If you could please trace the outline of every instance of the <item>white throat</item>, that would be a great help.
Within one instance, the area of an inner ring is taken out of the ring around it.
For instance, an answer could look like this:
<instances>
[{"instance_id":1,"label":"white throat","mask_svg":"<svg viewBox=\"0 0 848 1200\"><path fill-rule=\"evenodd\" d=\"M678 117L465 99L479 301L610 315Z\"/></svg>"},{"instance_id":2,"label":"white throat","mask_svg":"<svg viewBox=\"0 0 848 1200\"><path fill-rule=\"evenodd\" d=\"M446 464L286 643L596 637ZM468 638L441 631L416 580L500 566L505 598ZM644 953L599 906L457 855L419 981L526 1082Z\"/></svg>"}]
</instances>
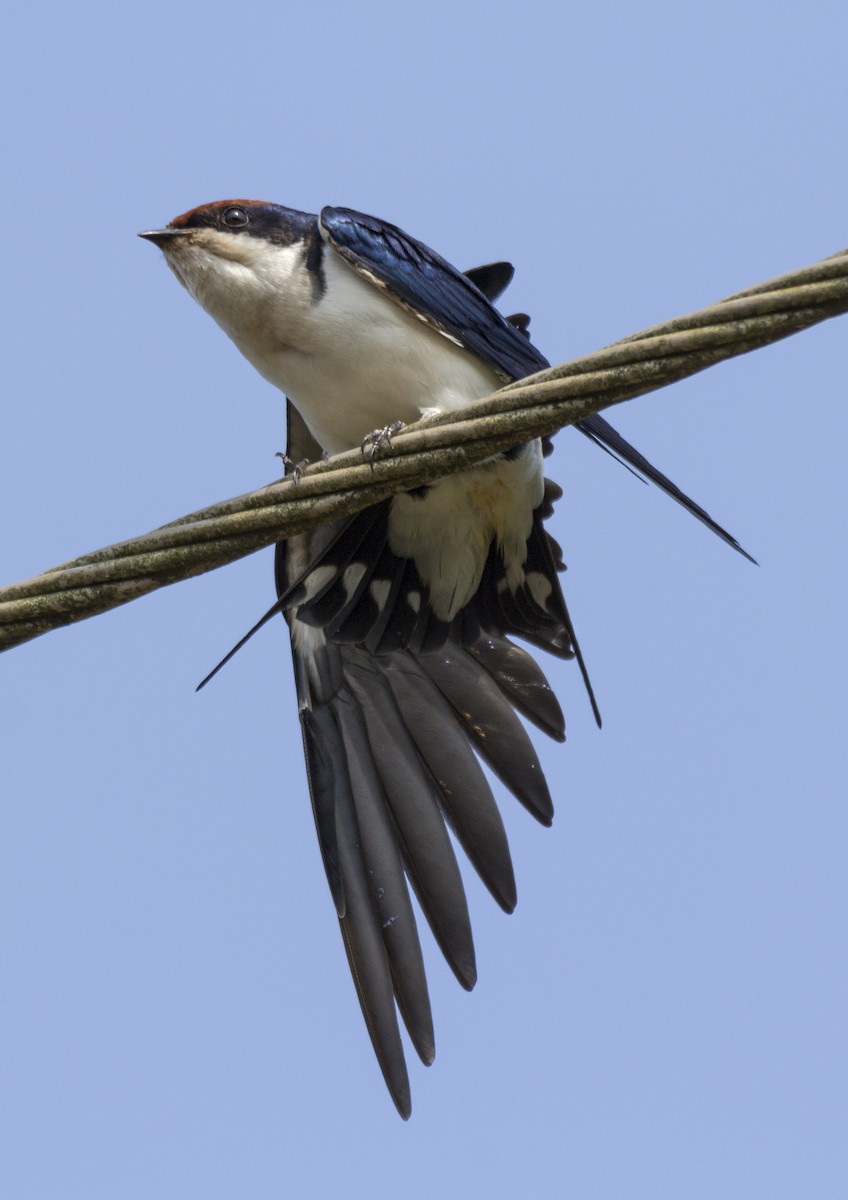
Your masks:
<instances>
[{"instance_id":1,"label":"white throat","mask_svg":"<svg viewBox=\"0 0 848 1200\"><path fill-rule=\"evenodd\" d=\"M457 409L501 386L493 370L403 308L377 286L359 276L331 247L323 248L322 279L307 269L305 245L277 246L262 239L205 231L189 245L177 246L167 257L178 278L264 377L290 397L320 445L331 453L358 446L365 434L399 419L409 423L427 412Z\"/></svg>"}]
</instances>

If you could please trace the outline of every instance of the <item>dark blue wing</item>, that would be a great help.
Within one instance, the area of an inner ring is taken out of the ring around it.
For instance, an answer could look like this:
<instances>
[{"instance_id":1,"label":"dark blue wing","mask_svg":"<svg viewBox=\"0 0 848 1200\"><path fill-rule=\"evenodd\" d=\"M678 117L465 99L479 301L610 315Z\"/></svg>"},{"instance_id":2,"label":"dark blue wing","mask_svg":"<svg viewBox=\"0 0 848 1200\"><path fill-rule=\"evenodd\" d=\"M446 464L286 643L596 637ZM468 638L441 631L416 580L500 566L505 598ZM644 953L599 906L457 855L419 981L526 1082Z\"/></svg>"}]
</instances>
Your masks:
<instances>
[{"instance_id":1,"label":"dark blue wing","mask_svg":"<svg viewBox=\"0 0 848 1200\"><path fill-rule=\"evenodd\" d=\"M518 328L504 319L474 282L427 246L385 221L345 208L324 207L318 220L323 237L355 270L392 295L394 299L484 361L505 381L520 379L551 365ZM626 463L634 472L656 485L743 556L754 561L732 535L715 522L703 508L686 495L598 414L576 424L581 433Z\"/></svg>"},{"instance_id":2,"label":"dark blue wing","mask_svg":"<svg viewBox=\"0 0 848 1200\"><path fill-rule=\"evenodd\" d=\"M392 294L395 299L456 341L491 367L506 381L518 379L548 367L548 361L521 333L498 313L480 289L466 276L429 248L391 224L348 209L327 207L320 212L319 221L322 234L331 246L355 269Z\"/></svg>"}]
</instances>

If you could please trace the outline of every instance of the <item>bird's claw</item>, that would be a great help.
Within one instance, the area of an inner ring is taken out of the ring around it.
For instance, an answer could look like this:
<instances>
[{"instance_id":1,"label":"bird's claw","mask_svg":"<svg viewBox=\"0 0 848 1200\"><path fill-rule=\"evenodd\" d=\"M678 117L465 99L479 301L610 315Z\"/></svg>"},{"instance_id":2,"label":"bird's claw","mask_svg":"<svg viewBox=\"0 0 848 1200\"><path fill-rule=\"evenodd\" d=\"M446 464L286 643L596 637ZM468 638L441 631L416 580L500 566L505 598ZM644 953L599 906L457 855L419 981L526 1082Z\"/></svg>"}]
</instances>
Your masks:
<instances>
[{"instance_id":1,"label":"bird's claw","mask_svg":"<svg viewBox=\"0 0 848 1200\"><path fill-rule=\"evenodd\" d=\"M291 476L294 484L298 484L306 467L310 464L310 460L306 458L296 462L291 459L285 452L276 452L275 456L280 458L283 464L286 474Z\"/></svg>"},{"instance_id":2,"label":"bird's claw","mask_svg":"<svg viewBox=\"0 0 848 1200\"><path fill-rule=\"evenodd\" d=\"M384 449L392 447L392 439L395 434L401 431L406 427L406 423L399 419L380 429L372 430L362 440L360 449L363 456L369 463L373 469L375 459L382 453Z\"/></svg>"}]
</instances>

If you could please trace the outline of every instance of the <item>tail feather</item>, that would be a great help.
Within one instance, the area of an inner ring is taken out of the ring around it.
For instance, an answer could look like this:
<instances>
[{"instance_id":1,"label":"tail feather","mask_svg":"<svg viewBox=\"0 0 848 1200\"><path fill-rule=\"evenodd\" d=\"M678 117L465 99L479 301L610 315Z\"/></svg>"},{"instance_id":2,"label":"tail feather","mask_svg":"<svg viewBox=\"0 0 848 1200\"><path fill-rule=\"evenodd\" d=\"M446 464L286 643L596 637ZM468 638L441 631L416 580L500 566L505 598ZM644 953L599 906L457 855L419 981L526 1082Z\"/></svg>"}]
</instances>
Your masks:
<instances>
[{"instance_id":1,"label":"tail feather","mask_svg":"<svg viewBox=\"0 0 848 1200\"><path fill-rule=\"evenodd\" d=\"M414 1046L422 1061L429 1066L435 1055L433 1025L422 955L413 911L404 876L404 870L378 767L375 761L360 707L345 689L331 703L344 743L362 857L367 869L368 892L377 914L399 1009Z\"/></svg>"},{"instance_id":2,"label":"tail feather","mask_svg":"<svg viewBox=\"0 0 848 1200\"><path fill-rule=\"evenodd\" d=\"M516 885L504 826L490 787L476 757L444 697L411 655L397 655L383 668L404 722L417 747L421 760L429 769L439 790L443 812L469 859L499 905L507 912L513 911L516 903Z\"/></svg>"},{"instance_id":3,"label":"tail feather","mask_svg":"<svg viewBox=\"0 0 848 1200\"><path fill-rule=\"evenodd\" d=\"M500 907L510 912L516 904L515 879L503 823L479 760L483 760L528 811L545 826L551 824L554 805L538 759L520 715L559 742L566 737L562 711L543 673L529 653L510 640L516 636L561 658L576 657L598 724L601 717L558 579L563 567L560 549L543 527L561 490L546 480L543 501L534 514L523 571L508 571L496 547L490 550L479 589L470 603L450 622L437 618L414 562L392 553L388 538L391 499L330 527L290 539L277 548L278 605L290 623L310 788L321 851L357 993L380 1067L400 1114L410 1115L409 1085L397 1021L398 1010L420 1058L429 1064L435 1052L431 1010L418 933L406 883L411 885L444 956L464 988L475 985L476 965L466 898L445 822ZM600 418L590 418L581 430L663 489L744 555L735 540ZM300 419L290 408L290 457L316 456ZM488 287L505 277L496 271Z\"/></svg>"},{"instance_id":4,"label":"tail feather","mask_svg":"<svg viewBox=\"0 0 848 1200\"><path fill-rule=\"evenodd\" d=\"M578 423L576 427L593 442L610 451L630 466L640 475L656 485L725 542L749 561L756 565L756 561L738 542L730 533L721 526L699 505L689 497L651 463L598 413Z\"/></svg>"}]
</instances>

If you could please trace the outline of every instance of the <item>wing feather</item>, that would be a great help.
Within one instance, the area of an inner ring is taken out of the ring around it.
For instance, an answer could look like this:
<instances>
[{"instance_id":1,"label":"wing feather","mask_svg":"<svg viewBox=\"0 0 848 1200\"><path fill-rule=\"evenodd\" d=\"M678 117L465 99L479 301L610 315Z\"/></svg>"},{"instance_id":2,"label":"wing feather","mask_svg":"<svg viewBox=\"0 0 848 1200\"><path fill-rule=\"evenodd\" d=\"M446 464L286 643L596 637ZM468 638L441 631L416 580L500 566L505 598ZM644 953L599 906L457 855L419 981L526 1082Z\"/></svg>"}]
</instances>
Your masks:
<instances>
[{"instance_id":1,"label":"wing feather","mask_svg":"<svg viewBox=\"0 0 848 1200\"><path fill-rule=\"evenodd\" d=\"M550 362L534 347L522 330L523 320L515 325L502 316L486 296L499 294L499 280L489 276L490 267L463 274L433 250L390 223L346 208L325 207L318 216L321 235L352 267L406 308L489 365L507 383L547 368ZM581 433L627 463L638 475L656 485L726 543L749 560L754 561L730 533L712 519L706 511L656 468L598 413L576 424Z\"/></svg>"}]
</instances>

